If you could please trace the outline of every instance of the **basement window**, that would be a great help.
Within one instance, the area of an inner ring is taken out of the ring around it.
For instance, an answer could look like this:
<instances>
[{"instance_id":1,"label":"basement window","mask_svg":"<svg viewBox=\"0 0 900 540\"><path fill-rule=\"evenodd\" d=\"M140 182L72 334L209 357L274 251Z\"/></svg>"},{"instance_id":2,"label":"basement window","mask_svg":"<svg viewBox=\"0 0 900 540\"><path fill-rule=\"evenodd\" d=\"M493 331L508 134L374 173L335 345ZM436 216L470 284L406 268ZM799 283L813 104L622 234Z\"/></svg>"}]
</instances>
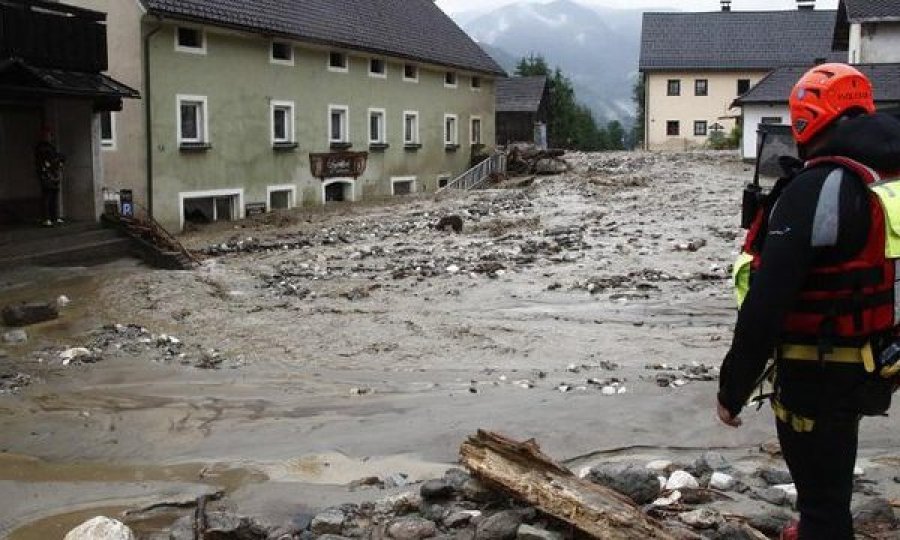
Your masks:
<instances>
[{"instance_id":1,"label":"basement window","mask_svg":"<svg viewBox=\"0 0 900 540\"><path fill-rule=\"evenodd\" d=\"M210 223L218 221L231 221L238 218L237 212L238 206L238 197L235 195L228 195L224 196L213 196L205 197L185 198L183 202L183 218L185 223L202 224Z\"/></svg>"},{"instance_id":2,"label":"basement window","mask_svg":"<svg viewBox=\"0 0 900 540\"><path fill-rule=\"evenodd\" d=\"M267 189L268 193L268 210L284 210L296 207L295 206L296 186L286 185L284 186L271 186Z\"/></svg>"},{"instance_id":3,"label":"basement window","mask_svg":"<svg viewBox=\"0 0 900 540\"><path fill-rule=\"evenodd\" d=\"M401 177L397 178L392 178L391 183L393 196L400 196L411 195L415 190L415 177Z\"/></svg>"},{"instance_id":4,"label":"basement window","mask_svg":"<svg viewBox=\"0 0 900 540\"><path fill-rule=\"evenodd\" d=\"M451 175L442 175L438 176L438 187L439 189L444 188L448 185L451 179Z\"/></svg>"}]
</instances>

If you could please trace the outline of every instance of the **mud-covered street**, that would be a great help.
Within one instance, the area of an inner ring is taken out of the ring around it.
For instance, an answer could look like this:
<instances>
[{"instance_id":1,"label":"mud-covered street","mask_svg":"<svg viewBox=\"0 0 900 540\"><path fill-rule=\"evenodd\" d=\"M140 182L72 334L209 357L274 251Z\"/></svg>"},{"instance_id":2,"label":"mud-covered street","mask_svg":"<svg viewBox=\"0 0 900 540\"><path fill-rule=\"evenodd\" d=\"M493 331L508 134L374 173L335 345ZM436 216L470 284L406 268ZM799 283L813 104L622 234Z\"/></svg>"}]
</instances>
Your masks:
<instances>
[{"instance_id":1,"label":"mud-covered street","mask_svg":"<svg viewBox=\"0 0 900 540\"><path fill-rule=\"evenodd\" d=\"M157 271L128 260L88 269L27 269L0 275L2 303L69 297L59 320L27 328L28 341L0 347L0 538L49 538L94 515L194 499L201 493L225 490L224 507L275 524L337 503L375 499L409 483L438 476L455 462L460 442L481 427L522 439L537 438L545 451L576 469L603 459L680 459L714 448L736 463L766 462L758 447L775 436L770 410L747 410L744 428L731 431L715 421L716 370L729 344L735 309L728 278L743 233L738 227L740 192L753 170L731 153L658 154L568 154L573 171L482 191L269 215L242 223L218 224L184 234L185 245L203 254L202 267L189 271ZM881 496L900 497L892 472L900 459L900 438L891 418L864 421L859 460ZM172 508L134 526L145 532L165 527L181 513ZM459 214L465 226L460 234L433 227L441 217ZM371 476L386 480L386 489L350 489L350 482ZM66 357L65 351L83 346L89 353Z\"/></svg>"}]
</instances>

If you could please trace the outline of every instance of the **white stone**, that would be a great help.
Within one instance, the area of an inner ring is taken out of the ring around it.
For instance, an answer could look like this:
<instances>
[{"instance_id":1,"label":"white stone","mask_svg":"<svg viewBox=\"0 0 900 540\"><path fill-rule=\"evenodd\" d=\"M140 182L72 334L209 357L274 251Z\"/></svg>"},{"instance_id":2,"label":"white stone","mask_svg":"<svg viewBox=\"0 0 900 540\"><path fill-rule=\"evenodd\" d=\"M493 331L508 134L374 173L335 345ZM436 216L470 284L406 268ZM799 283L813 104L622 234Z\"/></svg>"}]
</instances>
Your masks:
<instances>
[{"instance_id":1,"label":"white stone","mask_svg":"<svg viewBox=\"0 0 900 540\"><path fill-rule=\"evenodd\" d=\"M682 495L680 491L673 491L669 496L657 499L652 503L653 506L657 506L664 507L673 505L680 500Z\"/></svg>"},{"instance_id":2,"label":"white stone","mask_svg":"<svg viewBox=\"0 0 900 540\"><path fill-rule=\"evenodd\" d=\"M74 347L66 350L60 353L59 357L64 361L64 364L68 364L69 362L73 360L81 357L90 356L92 352L88 349L83 347Z\"/></svg>"},{"instance_id":3,"label":"white stone","mask_svg":"<svg viewBox=\"0 0 900 540\"><path fill-rule=\"evenodd\" d=\"M617 393L619 394L623 394L627 393L627 388L623 386L617 389Z\"/></svg>"},{"instance_id":4,"label":"white stone","mask_svg":"<svg viewBox=\"0 0 900 540\"><path fill-rule=\"evenodd\" d=\"M667 482L665 489L668 490L677 490L686 488L691 489L698 489L700 486L696 478L688 472L681 470L679 470L672 473Z\"/></svg>"},{"instance_id":5,"label":"white stone","mask_svg":"<svg viewBox=\"0 0 900 540\"><path fill-rule=\"evenodd\" d=\"M65 536L64 540L135 540L135 536L131 529L122 523L116 520L100 516L83 523L74 529L73 529Z\"/></svg>"},{"instance_id":6,"label":"white stone","mask_svg":"<svg viewBox=\"0 0 900 540\"><path fill-rule=\"evenodd\" d=\"M733 477L727 474L719 472L714 472L711 477L709 484L710 488L722 491L726 491L734 487L735 481Z\"/></svg>"},{"instance_id":7,"label":"white stone","mask_svg":"<svg viewBox=\"0 0 900 540\"><path fill-rule=\"evenodd\" d=\"M617 392L616 388L615 388L611 386L607 386L602 388L601 393L608 396L611 395L615 395Z\"/></svg>"},{"instance_id":8,"label":"white stone","mask_svg":"<svg viewBox=\"0 0 900 540\"><path fill-rule=\"evenodd\" d=\"M679 519L684 523L696 529L710 529L716 527L722 520L722 516L713 510L706 508L701 508L696 510L679 514Z\"/></svg>"},{"instance_id":9,"label":"white stone","mask_svg":"<svg viewBox=\"0 0 900 540\"><path fill-rule=\"evenodd\" d=\"M667 478L664 476L658 476L657 478L660 484L660 490L664 490L667 482Z\"/></svg>"},{"instance_id":10,"label":"white stone","mask_svg":"<svg viewBox=\"0 0 900 540\"><path fill-rule=\"evenodd\" d=\"M457 274L460 270L461 269L457 266L455 265L451 265L446 268L447 272L451 274Z\"/></svg>"},{"instance_id":11,"label":"white stone","mask_svg":"<svg viewBox=\"0 0 900 540\"><path fill-rule=\"evenodd\" d=\"M862 467L858 466L856 466L855 465L853 474L857 477L860 477L865 475L865 471Z\"/></svg>"},{"instance_id":12,"label":"white stone","mask_svg":"<svg viewBox=\"0 0 900 540\"><path fill-rule=\"evenodd\" d=\"M60 295L57 299L56 301L58 308L64 308L68 306L71 302L71 300L65 295Z\"/></svg>"},{"instance_id":13,"label":"white stone","mask_svg":"<svg viewBox=\"0 0 900 540\"><path fill-rule=\"evenodd\" d=\"M649 462L646 466L646 468L652 471L659 472L663 472L667 470L672 464L672 462L667 460L656 460Z\"/></svg>"}]
</instances>

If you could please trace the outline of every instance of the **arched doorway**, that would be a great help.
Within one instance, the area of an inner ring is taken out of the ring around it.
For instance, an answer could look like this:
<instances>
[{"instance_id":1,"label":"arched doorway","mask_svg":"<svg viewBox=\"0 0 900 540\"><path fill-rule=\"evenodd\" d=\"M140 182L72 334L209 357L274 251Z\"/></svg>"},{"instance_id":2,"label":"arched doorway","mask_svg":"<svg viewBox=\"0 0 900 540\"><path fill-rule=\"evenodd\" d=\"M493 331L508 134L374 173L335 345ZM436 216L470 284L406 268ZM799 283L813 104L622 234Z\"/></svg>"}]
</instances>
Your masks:
<instances>
[{"instance_id":1,"label":"arched doorway","mask_svg":"<svg viewBox=\"0 0 900 540\"><path fill-rule=\"evenodd\" d=\"M327 181L323 183L323 203L342 202L351 202L355 200L355 180L348 178L335 178Z\"/></svg>"}]
</instances>

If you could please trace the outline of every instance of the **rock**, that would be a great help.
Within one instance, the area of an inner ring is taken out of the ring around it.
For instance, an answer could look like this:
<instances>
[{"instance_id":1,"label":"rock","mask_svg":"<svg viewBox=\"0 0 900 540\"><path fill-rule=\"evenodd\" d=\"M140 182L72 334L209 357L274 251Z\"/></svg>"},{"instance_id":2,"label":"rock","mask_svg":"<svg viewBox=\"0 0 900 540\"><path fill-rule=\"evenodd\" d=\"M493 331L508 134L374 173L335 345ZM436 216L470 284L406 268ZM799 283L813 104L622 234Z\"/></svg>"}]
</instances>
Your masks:
<instances>
[{"instance_id":1,"label":"rock","mask_svg":"<svg viewBox=\"0 0 900 540\"><path fill-rule=\"evenodd\" d=\"M423 484L420 490L423 499L428 500L442 499L453 495L455 490L453 486L444 480L440 479L434 479L428 481Z\"/></svg>"},{"instance_id":2,"label":"rock","mask_svg":"<svg viewBox=\"0 0 900 540\"><path fill-rule=\"evenodd\" d=\"M135 540L135 536L131 529L119 521L101 516L92 519L83 523L66 534L64 540Z\"/></svg>"},{"instance_id":3,"label":"rock","mask_svg":"<svg viewBox=\"0 0 900 540\"><path fill-rule=\"evenodd\" d=\"M657 475L654 471L629 464L604 464L597 467L592 468L588 478L593 482L612 489L629 497L637 504L641 505L650 503L660 495L660 487Z\"/></svg>"},{"instance_id":4,"label":"rock","mask_svg":"<svg viewBox=\"0 0 900 540\"><path fill-rule=\"evenodd\" d=\"M526 524L521 524L517 530L516 540L563 540L564 536L562 534Z\"/></svg>"},{"instance_id":5,"label":"rock","mask_svg":"<svg viewBox=\"0 0 900 540\"><path fill-rule=\"evenodd\" d=\"M763 469L758 472L760 476L767 484L772 485L789 484L793 482L792 476L789 471L777 469Z\"/></svg>"},{"instance_id":6,"label":"rock","mask_svg":"<svg viewBox=\"0 0 900 540\"><path fill-rule=\"evenodd\" d=\"M316 537L316 540L349 540L349 538L344 536L333 534L324 534Z\"/></svg>"},{"instance_id":7,"label":"rock","mask_svg":"<svg viewBox=\"0 0 900 540\"><path fill-rule=\"evenodd\" d=\"M374 512L381 515L399 515L417 511L422 507L422 501L421 497L418 493L410 491L382 499L374 503Z\"/></svg>"},{"instance_id":8,"label":"rock","mask_svg":"<svg viewBox=\"0 0 900 540\"><path fill-rule=\"evenodd\" d=\"M696 529L709 529L717 527L723 520L722 516L716 511L706 508L701 508L696 510L679 514L679 519L684 523Z\"/></svg>"},{"instance_id":9,"label":"rock","mask_svg":"<svg viewBox=\"0 0 900 540\"><path fill-rule=\"evenodd\" d=\"M239 516L226 512L208 512L207 517L208 529L207 527L206 538L213 539L228 539L253 540L267 537L267 531L262 527L249 518Z\"/></svg>"},{"instance_id":10,"label":"rock","mask_svg":"<svg viewBox=\"0 0 900 540\"><path fill-rule=\"evenodd\" d=\"M313 533L318 535L323 534L341 534L346 517L343 511L337 508L330 508L316 515L312 520L310 525L310 529Z\"/></svg>"},{"instance_id":11,"label":"rock","mask_svg":"<svg viewBox=\"0 0 900 540\"><path fill-rule=\"evenodd\" d=\"M394 473L384 479L385 488L403 487L408 485L411 483L407 474L405 473Z\"/></svg>"},{"instance_id":12,"label":"rock","mask_svg":"<svg viewBox=\"0 0 900 540\"><path fill-rule=\"evenodd\" d=\"M780 536L781 532L793 519L791 515L783 513L767 513L748 516L748 524L763 533L771 537L776 537Z\"/></svg>"},{"instance_id":13,"label":"rock","mask_svg":"<svg viewBox=\"0 0 900 540\"><path fill-rule=\"evenodd\" d=\"M852 511L854 527L858 532L867 534L877 538L880 533L895 530L900 524L895 517L894 510L889 501L882 498L872 498L855 504Z\"/></svg>"},{"instance_id":14,"label":"rock","mask_svg":"<svg viewBox=\"0 0 900 540\"><path fill-rule=\"evenodd\" d=\"M662 473L663 474L672 466L672 462L667 460L656 460L649 462L646 466L646 468L658 474Z\"/></svg>"},{"instance_id":15,"label":"rock","mask_svg":"<svg viewBox=\"0 0 900 540\"><path fill-rule=\"evenodd\" d=\"M709 483L709 488L721 491L727 491L733 488L735 484L735 481L733 477L727 474L717 471L712 473Z\"/></svg>"},{"instance_id":16,"label":"rock","mask_svg":"<svg viewBox=\"0 0 900 540\"><path fill-rule=\"evenodd\" d=\"M468 473L461 469L455 468L446 471L442 479L456 490L461 490L463 486L471 477Z\"/></svg>"},{"instance_id":17,"label":"rock","mask_svg":"<svg viewBox=\"0 0 900 540\"><path fill-rule=\"evenodd\" d=\"M772 487L755 491L752 496L768 503L778 506L784 505L787 501L787 493L783 490Z\"/></svg>"},{"instance_id":18,"label":"rock","mask_svg":"<svg viewBox=\"0 0 900 540\"><path fill-rule=\"evenodd\" d=\"M676 490L666 497L656 499L652 503L653 506L664 507L670 506L675 504L680 500L682 496L681 492Z\"/></svg>"},{"instance_id":19,"label":"rock","mask_svg":"<svg viewBox=\"0 0 900 540\"><path fill-rule=\"evenodd\" d=\"M97 360L89 349L82 347L74 347L66 350L60 353L59 357L62 361L63 365L68 365L72 362L77 360L85 362L92 362Z\"/></svg>"},{"instance_id":20,"label":"rock","mask_svg":"<svg viewBox=\"0 0 900 540\"><path fill-rule=\"evenodd\" d=\"M481 516L482 515L481 511L475 510L460 510L456 511L451 511L448 515L444 517L443 522L444 525L449 528L457 528L466 526L473 520Z\"/></svg>"},{"instance_id":21,"label":"rock","mask_svg":"<svg viewBox=\"0 0 900 540\"><path fill-rule=\"evenodd\" d=\"M15 329L7 332L3 334L3 342L11 344L19 344L27 342L28 336L25 330L19 329Z\"/></svg>"},{"instance_id":22,"label":"rock","mask_svg":"<svg viewBox=\"0 0 900 540\"><path fill-rule=\"evenodd\" d=\"M425 504L420 512L423 517L434 522L441 522L448 513L448 510L439 504Z\"/></svg>"},{"instance_id":23,"label":"rock","mask_svg":"<svg viewBox=\"0 0 900 540\"><path fill-rule=\"evenodd\" d=\"M505 510L492 515L484 519L477 525L475 537L476 540L510 540L516 537L519 526L524 522L523 517L520 512L512 510Z\"/></svg>"},{"instance_id":24,"label":"rock","mask_svg":"<svg viewBox=\"0 0 900 540\"><path fill-rule=\"evenodd\" d=\"M780 490L784 492L786 496L786 502L791 505L795 505L797 500L797 490L795 485L791 483L792 484L784 484L773 486L774 489Z\"/></svg>"},{"instance_id":25,"label":"rock","mask_svg":"<svg viewBox=\"0 0 900 540\"><path fill-rule=\"evenodd\" d=\"M726 523L718 528L715 534L709 537L714 540L768 540L766 536L748 525L733 523Z\"/></svg>"},{"instance_id":26,"label":"rock","mask_svg":"<svg viewBox=\"0 0 900 540\"><path fill-rule=\"evenodd\" d=\"M389 536L396 540L420 540L432 537L437 534L437 528L434 523L426 519L419 517L402 517L396 519L389 523L387 530Z\"/></svg>"},{"instance_id":27,"label":"rock","mask_svg":"<svg viewBox=\"0 0 900 540\"><path fill-rule=\"evenodd\" d=\"M47 303L28 303L4 307L2 313L3 321L6 326L15 327L23 327L51 320L57 319L59 315L58 310L55 304Z\"/></svg>"},{"instance_id":28,"label":"rock","mask_svg":"<svg viewBox=\"0 0 900 540\"><path fill-rule=\"evenodd\" d=\"M475 502L484 503L492 502L500 499L501 496L487 487L478 480L473 478L470 478L464 482L461 488L462 495L467 500Z\"/></svg>"},{"instance_id":29,"label":"rock","mask_svg":"<svg viewBox=\"0 0 900 540\"><path fill-rule=\"evenodd\" d=\"M62 309L68 306L71 302L71 301L68 296L64 295L60 295L56 300L56 304L58 309Z\"/></svg>"},{"instance_id":30,"label":"rock","mask_svg":"<svg viewBox=\"0 0 900 540\"><path fill-rule=\"evenodd\" d=\"M717 452L710 451L705 453L695 461L694 465L695 473L699 476L703 476L709 473L716 472L727 472L732 470L732 466L722 454Z\"/></svg>"},{"instance_id":31,"label":"rock","mask_svg":"<svg viewBox=\"0 0 900 540\"><path fill-rule=\"evenodd\" d=\"M462 232L463 228L463 221L461 217L457 215L449 215L440 219L435 226L436 230L445 231L451 230L458 234Z\"/></svg>"},{"instance_id":32,"label":"rock","mask_svg":"<svg viewBox=\"0 0 900 540\"><path fill-rule=\"evenodd\" d=\"M666 483L665 489L670 491L685 488L696 489L700 488L699 483L695 477L686 471L680 470L673 472Z\"/></svg>"},{"instance_id":33,"label":"rock","mask_svg":"<svg viewBox=\"0 0 900 540\"><path fill-rule=\"evenodd\" d=\"M545 158L537 161L534 166L535 173L541 175L554 175L566 173L568 169L567 164L561 160L550 158Z\"/></svg>"}]
</instances>

